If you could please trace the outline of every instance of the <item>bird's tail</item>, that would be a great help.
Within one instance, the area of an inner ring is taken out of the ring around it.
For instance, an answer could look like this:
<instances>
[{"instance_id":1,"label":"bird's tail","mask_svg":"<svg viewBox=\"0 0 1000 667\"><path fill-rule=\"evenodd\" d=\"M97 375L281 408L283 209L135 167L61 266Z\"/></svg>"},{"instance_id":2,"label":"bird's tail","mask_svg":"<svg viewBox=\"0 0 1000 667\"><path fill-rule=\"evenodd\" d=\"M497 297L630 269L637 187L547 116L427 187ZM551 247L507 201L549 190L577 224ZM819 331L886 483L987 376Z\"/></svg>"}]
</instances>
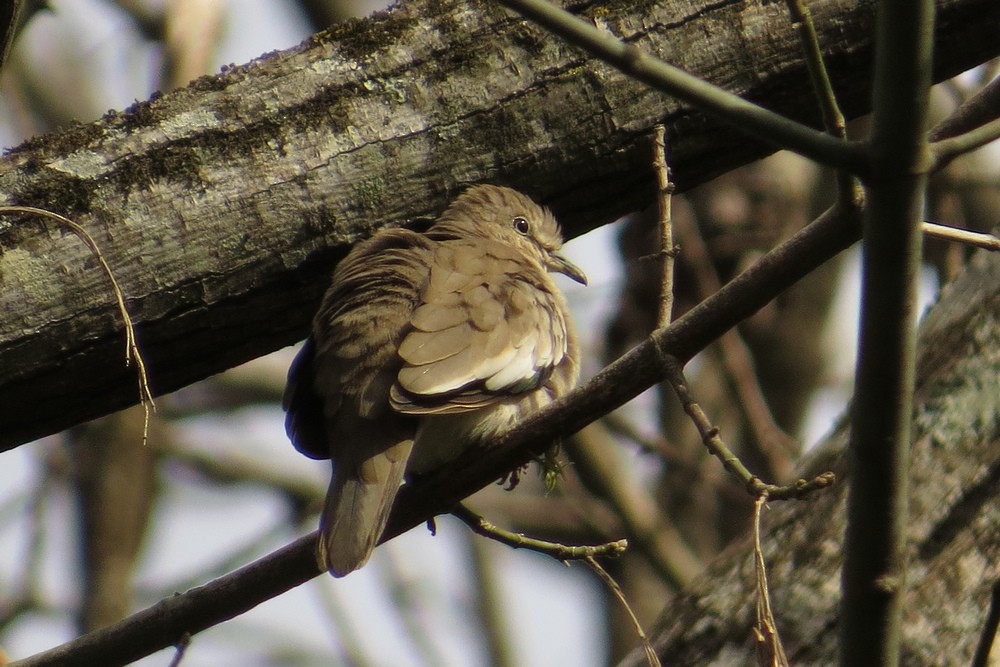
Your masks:
<instances>
[{"instance_id":1,"label":"bird's tail","mask_svg":"<svg viewBox=\"0 0 1000 667\"><path fill-rule=\"evenodd\" d=\"M401 484L413 442L409 438L386 447L352 444L350 453L344 452L338 455L320 521L320 534L316 554L319 567L330 572L333 576L341 577L359 568L366 563L383 533L393 502Z\"/></svg>"}]
</instances>

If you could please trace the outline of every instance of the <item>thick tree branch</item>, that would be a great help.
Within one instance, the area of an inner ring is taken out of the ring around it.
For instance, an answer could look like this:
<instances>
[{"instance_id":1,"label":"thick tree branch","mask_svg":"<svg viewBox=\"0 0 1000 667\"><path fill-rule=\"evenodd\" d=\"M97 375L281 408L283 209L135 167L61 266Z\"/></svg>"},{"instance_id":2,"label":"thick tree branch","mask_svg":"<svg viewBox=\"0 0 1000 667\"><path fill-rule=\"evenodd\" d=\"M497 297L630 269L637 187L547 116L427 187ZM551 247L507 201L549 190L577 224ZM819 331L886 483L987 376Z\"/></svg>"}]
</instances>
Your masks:
<instances>
[{"instance_id":1,"label":"thick tree branch","mask_svg":"<svg viewBox=\"0 0 1000 667\"><path fill-rule=\"evenodd\" d=\"M932 0L882 0L878 7L878 49L875 74L876 85L870 158L875 178L869 179L863 237L860 334L849 447L850 484L842 584L840 667L895 667L900 661L901 627L907 572L905 552L907 542L909 465L917 315L917 279L921 258L921 213L925 198L930 158L927 146L933 6Z\"/></svg>"},{"instance_id":2,"label":"thick tree branch","mask_svg":"<svg viewBox=\"0 0 1000 667\"><path fill-rule=\"evenodd\" d=\"M334 262L352 242L385 224L398 224L432 214L469 181L492 181L523 188L554 206L572 236L648 204L655 192L643 138L657 121L667 126L677 184L681 190L772 150L590 58L490 2L412 0L372 18L335 27L288 51L276 53L89 124L30 141L0 160L0 203L41 206L73 218L93 233L128 294L155 393L167 392L303 337ZM135 402L134 377L120 360L122 334L111 296L84 249L36 220L0 219L0 447L4 449ZM796 37L780 4L727 1L686 5L674 3L588 4L581 10L612 33L737 95L797 120L817 124L806 73ZM873 17L869 5L845 0L815 0L809 5L846 116L867 111ZM937 79L949 76L1000 54L993 27L1000 16L996 0L939 0Z\"/></svg>"},{"instance_id":3,"label":"thick tree branch","mask_svg":"<svg viewBox=\"0 0 1000 667\"><path fill-rule=\"evenodd\" d=\"M802 125L762 107L751 103L681 69L660 60L631 44L615 38L591 23L576 17L545 0L501 0L508 6L636 79L660 91L692 104L759 139L779 147L786 148L818 162L860 175L867 171L863 146Z\"/></svg>"}]
</instances>

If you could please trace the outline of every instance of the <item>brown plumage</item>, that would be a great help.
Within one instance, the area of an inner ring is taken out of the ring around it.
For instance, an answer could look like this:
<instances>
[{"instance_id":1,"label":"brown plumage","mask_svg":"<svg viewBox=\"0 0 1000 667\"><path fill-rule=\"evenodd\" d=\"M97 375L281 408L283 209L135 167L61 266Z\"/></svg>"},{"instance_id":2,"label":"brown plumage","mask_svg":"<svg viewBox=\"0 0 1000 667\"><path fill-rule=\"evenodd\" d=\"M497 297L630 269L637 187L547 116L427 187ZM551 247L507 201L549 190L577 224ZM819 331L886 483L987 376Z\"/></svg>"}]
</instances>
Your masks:
<instances>
[{"instance_id":1,"label":"brown plumage","mask_svg":"<svg viewBox=\"0 0 1000 667\"><path fill-rule=\"evenodd\" d=\"M285 396L286 428L296 448L310 457L332 459L333 473L320 523L317 559L321 567L340 577L364 565L382 534L390 509L405 473L424 473L459 455L466 445L504 431L523 416L562 395L575 385L579 369L578 352L565 301L548 272L561 272L585 284L584 273L557 254L563 240L553 215L513 189L476 185L457 198L425 234L401 229L385 230L356 246L338 266L307 341L292 365Z\"/></svg>"}]
</instances>

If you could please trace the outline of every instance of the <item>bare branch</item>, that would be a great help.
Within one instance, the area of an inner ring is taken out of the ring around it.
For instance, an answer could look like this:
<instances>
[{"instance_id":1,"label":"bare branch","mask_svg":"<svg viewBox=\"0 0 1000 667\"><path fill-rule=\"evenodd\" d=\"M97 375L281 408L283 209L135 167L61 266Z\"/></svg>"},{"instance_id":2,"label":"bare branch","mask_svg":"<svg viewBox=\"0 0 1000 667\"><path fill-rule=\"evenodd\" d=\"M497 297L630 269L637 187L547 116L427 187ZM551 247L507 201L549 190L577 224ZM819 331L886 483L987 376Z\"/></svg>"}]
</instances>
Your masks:
<instances>
[{"instance_id":1,"label":"bare branch","mask_svg":"<svg viewBox=\"0 0 1000 667\"><path fill-rule=\"evenodd\" d=\"M973 151L995 141L1000 138L1000 118L996 118L988 123L958 136L936 142L929 147L932 152L934 163L933 169L938 170L960 155Z\"/></svg>"},{"instance_id":2,"label":"bare branch","mask_svg":"<svg viewBox=\"0 0 1000 667\"><path fill-rule=\"evenodd\" d=\"M460 504L452 511L452 515L459 519L478 535L489 538L515 549L526 549L549 556L559 561L582 560L605 556L618 557L628 549L628 542L624 539L597 545L565 545L535 538L504 530Z\"/></svg>"},{"instance_id":3,"label":"bare branch","mask_svg":"<svg viewBox=\"0 0 1000 667\"><path fill-rule=\"evenodd\" d=\"M817 161L860 176L867 174L867 164L862 146L820 132L753 104L649 55L544 0L501 0L504 4L636 79L672 96L696 105L703 110L727 121L756 138L781 148L785 148Z\"/></svg>"},{"instance_id":4,"label":"bare branch","mask_svg":"<svg viewBox=\"0 0 1000 667\"><path fill-rule=\"evenodd\" d=\"M576 472L587 489L610 506L624 526L638 553L642 555L665 582L679 590L703 570L704 565L671 520L662 510L651 493L623 466L614 461L607 449L614 444L602 436L601 423L597 422L582 429L566 442L566 447L572 458Z\"/></svg>"},{"instance_id":5,"label":"bare branch","mask_svg":"<svg viewBox=\"0 0 1000 667\"><path fill-rule=\"evenodd\" d=\"M833 209L772 251L714 295L657 334L655 339L640 345L566 397L542 409L481 451L477 450L403 488L392 511L383 542L439 514L451 511L457 502L545 451L559 435L579 430L584 424L623 404L660 379L661 354L668 351L681 359L695 354L719 334L757 310L799 278L855 241L859 233L855 211ZM173 644L184 632L196 633L246 611L264 601L319 575L314 556L315 532L263 558L203 586L169 598L118 623L17 663L18 667L34 667L70 664L72 660L97 661L107 666L125 664Z\"/></svg>"},{"instance_id":6,"label":"bare branch","mask_svg":"<svg viewBox=\"0 0 1000 667\"><path fill-rule=\"evenodd\" d=\"M818 37L811 13L803 0L786 0L793 24L797 27L813 87L822 114L824 125L828 133L841 140L847 140L846 122L837 100L823 57ZM848 170L837 169L838 197L844 201L856 201L859 193L858 180Z\"/></svg>"},{"instance_id":7,"label":"bare branch","mask_svg":"<svg viewBox=\"0 0 1000 667\"><path fill-rule=\"evenodd\" d=\"M974 657L971 663L972 667L988 667L990 656L1000 624L1000 581L996 581L992 587L987 616L984 622Z\"/></svg>"},{"instance_id":8,"label":"bare branch","mask_svg":"<svg viewBox=\"0 0 1000 667\"><path fill-rule=\"evenodd\" d=\"M129 294L155 393L168 392L302 338L329 278L330 268L350 244L384 224L398 225L431 214L472 179L520 187L550 204L571 237L651 203L656 192L644 137L655 123L664 121L671 136L671 164L679 192L769 152L768 144L733 139L737 131L675 99L656 93L483 0L459 4L409 0L369 18L323 32L299 46L261 58L95 121L31 140L0 158L0 188L5 202L46 207L76 220L96 237ZM37 225L0 225L0 274L18 281L19 290L0 290L0 367L0 448L9 448L136 402L131 369L117 368L118 328L102 277L77 268L86 253ZM711 76L731 91L804 122L815 121L813 110L800 102L809 88L794 32L787 29L787 16L767 3L697 1L693 3L639 3L604 13L629 38L689 71ZM812 0L811 7L845 115L853 117L870 109L871 13L868 4ZM1000 7L994 0L938 0L942 28L936 36L936 77L945 78L1000 53L994 28ZM68 270L47 281L38 280L44 257L64 257ZM748 41L737 27L752 25L769 38ZM783 64L761 72L760 62Z\"/></svg>"},{"instance_id":9,"label":"bare branch","mask_svg":"<svg viewBox=\"0 0 1000 667\"><path fill-rule=\"evenodd\" d=\"M921 231L926 236L979 248L990 251L1000 251L1000 239L993 235L945 226L925 221L921 225Z\"/></svg>"},{"instance_id":10,"label":"bare branch","mask_svg":"<svg viewBox=\"0 0 1000 667\"><path fill-rule=\"evenodd\" d=\"M743 483L749 493L758 497L763 494L772 499L779 500L794 498L801 498L814 491L828 487L835 482L835 476L830 472L821 473L810 480L800 479L790 485L780 486L766 483L749 471L739 458L726 446L720 436L719 429L712 424L707 416L691 395L680 362L668 355L665 359L666 375L685 411L689 416L701 435L703 443L710 453L721 461L726 470Z\"/></svg>"},{"instance_id":11,"label":"bare branch","mask_svg":"<svg viewBox=\"0 0 1000 667\"><path fill-rule=\"evenodd\" d=\"M667 159L667 151L664 126L659 124L654 127L653 147L654 151L653 167L656 174L658 193L657 197L659 218L658 223L660 231L660 251L662 266L662 277L657 324L658 328L667 326L671 322L674 297L674 288L673 281L676 250L673 238L673 229L671 209L671 203L674 186L670 180L670 171Z\"/></svg>"},{"instance_id":12,"label":"bare branch","mask_svg":"<svg viewBox=\"0 0 1000 667\"><path fill-rule=\"evenodd\" d=\"M997 111L1000 107L1000 76L989 83L962 104L947 118L936 126L929 134L930 148L934 162L932 171L938 171L958 156L995 140L1000 132L997 115Z\"/></svg>"},{"instance_id":13,"label":"bare branch","mask_svg":"<svg viewBox=\"0 0 1000 667\"><path fill-rule=\"evenodd\" d=\"M906 535L908 504L909 459L915 368L917 274L920 262L920 214L927 181L928 158L926 132L929 105L931 36L934 22L933 0L883 0L877 7L877 46L871 159L879 177L868 185L862 260L861 320L849 449L851 471L842 584L840 664L844 667L893 667L899 662L906 570Z\"/></svg>"}]
</instances>

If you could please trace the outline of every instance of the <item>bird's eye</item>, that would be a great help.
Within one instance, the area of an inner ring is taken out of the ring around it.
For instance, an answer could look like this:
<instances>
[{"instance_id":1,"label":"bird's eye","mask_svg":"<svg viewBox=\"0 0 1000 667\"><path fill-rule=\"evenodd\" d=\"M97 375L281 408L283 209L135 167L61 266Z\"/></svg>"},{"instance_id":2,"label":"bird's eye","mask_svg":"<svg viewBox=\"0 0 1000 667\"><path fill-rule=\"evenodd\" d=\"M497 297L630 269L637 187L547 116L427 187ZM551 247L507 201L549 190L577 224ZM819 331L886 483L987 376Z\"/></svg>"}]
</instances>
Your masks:
<instances>
[{"instance_id":1,"label":"bird's eye","mask_svg":"<svg viewBox=\"0 0 1000 667\"><path fill-rule=\"evenodd\" d=\"M519 234L524 235L528 235L530 229L530 225L527 219L521 216L517 216L512 220L513 227Z\"/></svg>"}]
</instances>

